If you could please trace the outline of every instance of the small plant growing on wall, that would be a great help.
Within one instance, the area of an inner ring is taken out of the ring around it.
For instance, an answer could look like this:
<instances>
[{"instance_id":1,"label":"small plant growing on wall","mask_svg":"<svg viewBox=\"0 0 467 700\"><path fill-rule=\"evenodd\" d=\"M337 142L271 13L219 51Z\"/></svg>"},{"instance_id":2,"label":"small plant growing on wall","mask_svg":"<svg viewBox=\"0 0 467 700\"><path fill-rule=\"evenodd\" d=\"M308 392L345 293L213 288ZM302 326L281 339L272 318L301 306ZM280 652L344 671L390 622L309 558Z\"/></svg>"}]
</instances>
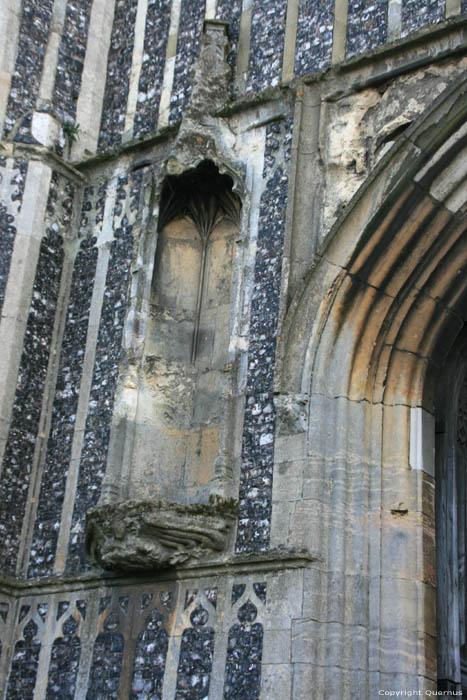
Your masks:
<instances>
[{"instance_id":1,"label":"small plant growing on wall","mask_svg":"<svg viewBox=\"0 0 467 700\"><path fill-rule=\"evenodd\" d=\"M73 144L78 140L80 132L80 124L68 121L62 123L62 130L68 146L68 150L70 151Z\"/></svg>"}]
</instances>

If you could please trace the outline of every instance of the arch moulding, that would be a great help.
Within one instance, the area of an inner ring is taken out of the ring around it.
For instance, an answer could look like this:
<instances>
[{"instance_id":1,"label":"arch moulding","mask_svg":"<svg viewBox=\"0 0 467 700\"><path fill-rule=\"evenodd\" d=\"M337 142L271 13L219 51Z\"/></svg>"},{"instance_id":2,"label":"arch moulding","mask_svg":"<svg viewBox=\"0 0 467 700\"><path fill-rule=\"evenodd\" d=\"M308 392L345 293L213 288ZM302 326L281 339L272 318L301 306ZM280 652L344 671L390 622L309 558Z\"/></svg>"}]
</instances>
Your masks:
<instances>
[{"instance_id":1,"label":"arch moulding","mask_svg":"<svg viewBox=\"0 0 467 700\"><path fill-rule=\"evenodd\" d=\"M330 232L317 256L315 265L287 312L282 339L280 393L308 396L309 412L306 471L303 492L307 499L311 534L317 557L315 577L316 600L327 601L317 609L311 634L319 639L315 671L318 684L333 664L325 650L331 643L342 668L343 698L345 694L345 674L359 668L362 697L377 697L378 690L435 689L437 673L435 538L448 537L447 528L435 531L435 419L443 401L440 390L446 358L457 348L467 317L467 76L444 92L418 122L405 131L360 190Z\"/></svg>"}]
</instances>

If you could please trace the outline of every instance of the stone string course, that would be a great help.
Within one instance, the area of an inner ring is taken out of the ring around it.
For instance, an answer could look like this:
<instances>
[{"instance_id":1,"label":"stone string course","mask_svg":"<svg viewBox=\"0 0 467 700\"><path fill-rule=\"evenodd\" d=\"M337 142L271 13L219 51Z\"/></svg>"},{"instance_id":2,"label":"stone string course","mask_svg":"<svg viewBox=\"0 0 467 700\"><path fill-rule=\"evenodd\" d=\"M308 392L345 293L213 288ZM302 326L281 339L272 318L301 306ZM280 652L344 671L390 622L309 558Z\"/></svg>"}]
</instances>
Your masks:
<instances>
[{"instance_id":1,"label":"stone string course","mask_svg":"<svg viewBox=\"0 0 467 700\"><path fill-rule=\"evenodd\" d=\"M1 155L0 160L0 273L0 313L3 307L5 291L9 272L15 237L17 232L16 223L16 217L20 213L28 165L26 160L21 158L14 159L13 168L13 173L6 170L7 164L7 158Z\"/></svg>"},{"instance_id":2,"label":"stone string course","mask_svg":"<svg viewBox=\"0 0 467 700\"><path fill-rule=\"evenodd\" d=\"M40 420L43 396L48 367L49 357L64 255L62 234L66 231L71 219L73 201L71 192L62 200L59 194L61 176L53 173L47 207L46 235L43 239L40 248L17 383L11 423L5 450L0 488L4 506L0 512L0 536L2 543L0 558L4 574L14 575L16 567L20 537ZM59 218L54 216L59 211Z\"/></svg>"},{"instance_id":3,"label":"stone string course","mask_svg":"<svg viewBox=\"0 0 467 700\"><path fill-rule=\"evenodd\" d=\"M348 58L375 48L384 44L387 37L388 5L387 0L358 0L349 4L348 13L346 54Z\"/></svg>"},{"instance_id":4,"label":"stone string course","mask_svg":"<svg viewBox=\"0 0 467 700\"><path fill-rule=\"evenodd\" d=\"M282 266L285 218L288 186L287 165L290 156L291 136L291 119L280 123L273 123L267 127L264 174L267 184L260 203L259 227L250 322L250 341L248 357L247 391L244 424L239 497L239 518L236 547L238 552L264 551L268 548L272 502L272 477L274 449L275 410L273 400L273 385Z\"/></svg>"},{"instance_id":5,"label":"stone string course","mask_svg":"<svg viewBox=\"0 0 467 700\"><path fill-rule=\"evenodd\" d=\"M296 40L295 69L295 75L298 76L327 67L331 62L334 16L333 5L322 0L300 0Z\"/></svg>"},{"instance_id":6,"label":"stone string course","mask_svg":"<svg viewBox=\"0 0 467 700\"><path fill-rule=\"evenodd\" d=\"M170 106L170 122L176 121L181 118L191 93L191 85L193 77L194 64L199 52L200 37L202 30L205 14L205 0L182 0L177 47L177 53Z\"/></svg>"},{"instance_id":7,"label":"stone string course","mask_svg":"<svg viewBox=\"0 0 467 700\"><path fill-rule=\"evenodd\" d=\"M115 7L112 35L107 68L107 77L101 121L101 127L99 141L99 149L104 150L120 145L124 128L134 41L134 34L137 4L137 0L117 0Z\"/></svg>"},{"instance_id":8,"label":"stone string course","mask_svg":"<svg viewBox=\"0 0 467 700\"><path fill-rule=\"evenodd\" d=\"M133 256L133 224L129 224L127 214L122 215L124 199L129 198L129 212L137 212L139 207L142 179L142 171L138 171L135 175L120 177L118 185L114 216L120 223L114 232L114 239L111 244L109 265L105 285L104 299L97 341L95 361L84 440L80 464L67 566L67 571L72 572L89 568L83 548L84 521L87 510L97 504L104 475L110 432L110 426L120 359L122 336L125 317L131 263Z\"/></svg>"},{"instance_id":9,"label":"stone string course","mask_svg":"<svg viewBox=\"0 0 467 700\"><path fill-rule=\"evenodd\" d=\"M139 137L156 130L157 126L160 99L170 18L171 0L149 0L146 18L144 47L144 51L138 89L138 100L134 126L134 136Z\"/></svg>"},{"instance_id":10,"label":"stone string course","mask_svg":"<svg viewBox=\"0 0 467 700\"><path fill-rule=\"evenodd\" d=\"M75 119L77 100L79 96L81 84L81 78L84 62L92 0L68 0L66 10L65 23L60 45L53 97L53 106L62 120L73 123Z\"/></svg>"}]
</instances>

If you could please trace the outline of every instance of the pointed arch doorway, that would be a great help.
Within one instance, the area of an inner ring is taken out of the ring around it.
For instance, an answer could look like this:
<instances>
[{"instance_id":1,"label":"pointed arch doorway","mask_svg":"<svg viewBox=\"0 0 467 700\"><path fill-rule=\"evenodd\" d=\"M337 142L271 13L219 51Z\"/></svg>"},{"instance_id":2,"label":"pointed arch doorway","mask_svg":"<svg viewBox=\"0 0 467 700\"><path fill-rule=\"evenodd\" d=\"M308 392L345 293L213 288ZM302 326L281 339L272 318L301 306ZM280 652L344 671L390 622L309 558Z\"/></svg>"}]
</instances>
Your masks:
<instances>
[{"instance_id":1,"label":"pointed arch doorway","mask_svg":"<svg viewBox=\"0 0 467 700\"><path fill-rule=\"evenodd\" d=\"M329 614L313 624L311 632L326 648L359 649L358 656L348 658L346 669L353 677L352 697L373 698L387 691L435 691L438 682L461 686L461 629L465 616L459 590L464 556L457 530L465 497L457 492L457 470L448 462L457 446L457 398L461 395L458 377L464 377L465 333L467 314L467 84L467 77L449 88L418 122L409 128L355 198L324 244L315 268L293 302L284 325L281 392L308 396L310 420L308 434L310 519L311 543L317 553L314 599L328 601ZM309 659L312 683L319 687L323 675L319 656ZM349 691L344 681L334 690L344 698ZM435 418L437 422L436 476L434 454ZM339 661L335 666L336 677L345 678Z\"/></svg>"}]
</instances>

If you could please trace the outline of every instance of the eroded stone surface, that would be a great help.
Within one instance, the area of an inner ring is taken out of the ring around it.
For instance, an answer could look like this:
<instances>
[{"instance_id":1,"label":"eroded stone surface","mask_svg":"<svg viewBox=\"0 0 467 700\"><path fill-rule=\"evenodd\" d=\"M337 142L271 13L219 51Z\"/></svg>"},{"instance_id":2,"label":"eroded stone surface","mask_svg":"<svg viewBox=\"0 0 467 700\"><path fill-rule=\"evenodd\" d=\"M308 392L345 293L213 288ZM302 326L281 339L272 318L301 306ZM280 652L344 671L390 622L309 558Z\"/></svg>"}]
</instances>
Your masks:
<instances>
[{"instance_id":1,"label":"eroded stone surface","mask_svg":"<svg viewBox=\"0 0 467 700\"><path fill-rule=\"evenodd\" d=\"M161 568L208 556L225 549L229 529L235 518L235 503L218 501L205 505L186 505L160 500L153 502L133 502L121 503L115 506L110 505L88 510L86 518L86 548L89 558L106 569L139 570L148 570Z\"/></svg>"}]
</instances>

